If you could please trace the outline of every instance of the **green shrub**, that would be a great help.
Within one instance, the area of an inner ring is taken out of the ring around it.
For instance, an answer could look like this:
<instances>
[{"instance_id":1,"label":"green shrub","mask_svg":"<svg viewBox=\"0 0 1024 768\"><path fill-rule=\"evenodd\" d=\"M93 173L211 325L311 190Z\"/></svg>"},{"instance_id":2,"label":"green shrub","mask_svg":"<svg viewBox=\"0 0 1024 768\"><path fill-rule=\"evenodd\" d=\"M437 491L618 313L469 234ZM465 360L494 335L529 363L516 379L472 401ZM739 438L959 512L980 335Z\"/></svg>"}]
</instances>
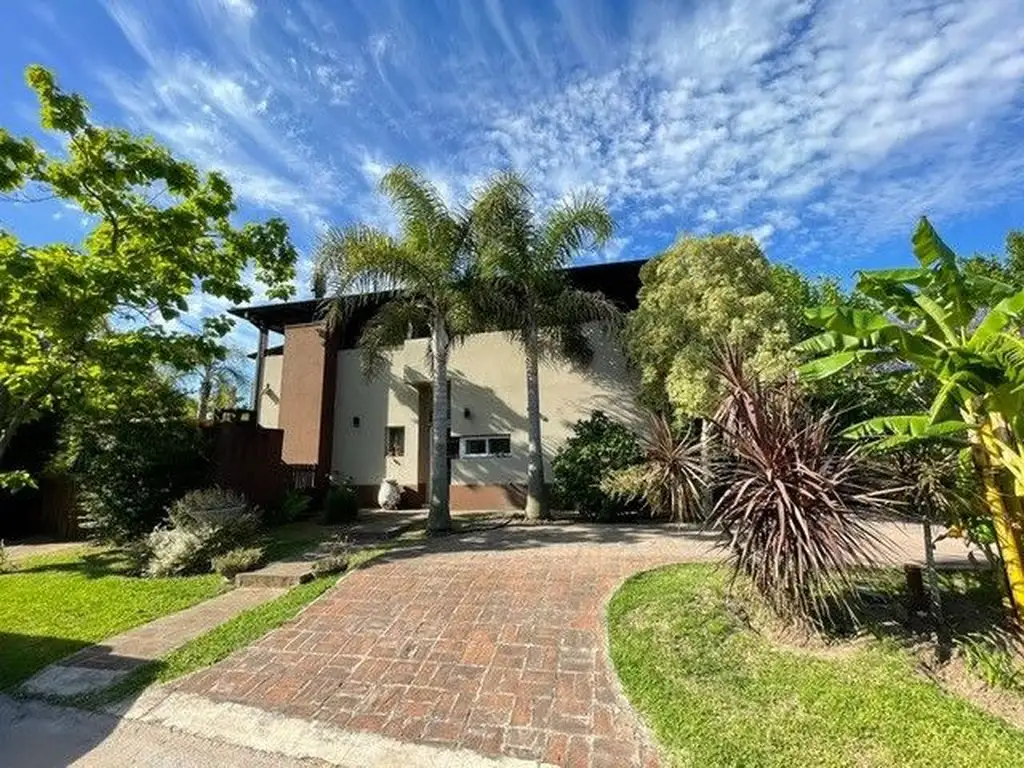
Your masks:
<instances>
[{"instance_id":1,"label":"green shrub","mask_svg":"<svg viewBox=\"0 0 1024 768\"><path fill-rule=\"evenodd\" d=\"M1021 642L1008 632L993 630L986 633L972 633L958 645L969 669L990 687L1015 691L1024 691L1024 667L1021 662Z\"/></svg>"},{"instance_id":2,"label":"green shrub","mask_svg":"<svg viewBox=\"0 0 1024 768\"><path fill-rule=\"evenodd\" d=\"M636 436L625 426L612 420L601 411L595 411L588 419L579 421L572 427L572 433L553 460L553 492L556 505L564 509L575 510L588 519L605 522L615 520L625 509L625 505L602 489L602 483L610 473L641 463L643 454Z\"/></svg>"},{"instance_id":3,"label":"green shrub","mask_svg":"<svg viewBox=\"0 0 1024 768\"><path fill-rule=\"evenodd\" d=\"M212 558L211 563L214 570L231 582L237 574L254 570L263 564L265 557L265 550L261 547L247 547L245 548L237 548Z\"/></svg>"},{"instance_id":4,"label":"green shrub","mask_svg":"<svg viewBox=\"0 0 1024 768\"><path fill-rule=\"evenodd\" d=\"M348 478L337 480L332 478L331 484L325 496L324 515L324 522L328 524L339 524L355 520L358 515L359 507L358 499L355 489Z\"/></svg>"},{"instance_id":5,"label":"green shrub","mask_svg":"<svg viewBox=\"0 0 1024 768\"><path fill-rule=\"evenodd\" d=\"M288 491L281 503L267 512L266 523L273 525L282 525L293 522L306 516L313 501L308 493L293 489Z\"/></svg>"},{"instance_id":6,"label":"green shrub","mask_svg":"<svg viewBox=\"0 0 1024 768\"><path fill-rule=\"evenodd\" d=\"M171 527L155 529L147 538L150 557L145 573L150 577L161 577L209 571L211 559L237 547L252 539L259 530L260 518L258 510L250 507L243 497L230 491L213 488L190 492L172 504L167 513Z\"/></svg>"},{"instance_id":7,"label":"green shrub","mask_svg":"<svg viewBox=\"0 0 1024 768\"><path fill-rule=\"evenodd\" d=\"M70 469L76 481L82 524L90 537L121 543L129 542L147 534L163 519L169 505L185 493L208 482L209 467L205 440L197 424L184 419L132 420L96 424L94 429L83 430L77 435Z\"/></svg>"}]
</instances>

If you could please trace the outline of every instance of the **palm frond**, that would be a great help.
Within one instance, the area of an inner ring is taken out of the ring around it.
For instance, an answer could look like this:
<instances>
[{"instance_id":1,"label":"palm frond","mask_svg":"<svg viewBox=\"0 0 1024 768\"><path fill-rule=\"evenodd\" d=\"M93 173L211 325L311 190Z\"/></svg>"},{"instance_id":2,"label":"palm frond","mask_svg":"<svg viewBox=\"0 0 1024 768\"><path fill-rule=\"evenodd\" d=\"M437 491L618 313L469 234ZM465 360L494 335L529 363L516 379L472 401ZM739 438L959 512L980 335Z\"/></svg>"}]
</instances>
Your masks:
<instances>
[{"instance_id":1,"label":"palm frond","mask_svg":"<svg viewBox=\"0 0 1024 768\"><path fill-rule=\"evenodd\" d=\"M536 265L532 263L535 252L535 239L536 235L532 210L533 195L522 176L512 171L503 171L491 178L473 203L471 216L474 240L484 273L489 276L508 274L527 274L536 270Z\"/></svg>"},{"instance_id":2,"label":"palm frond","mask_svg":"<svg viewBox=\"0 0 1024 768\"><path fill-rule=\"evenodd\" d=\"M411 285L418 285L428 280L417 261L389 234L365 225L355 225L344 228L330 228L319 237L314 252L314 281L325 291L321 304L321 311L331 330L348 320L351 312L372 299L372 294L396 290Z\"/></svg>"},{"instance_id":3,"label":"palm frond","mask_svg":"<svg viewBox=\"0 0 1024 768\"><path fill-rule=\"evenodd\" d=\"M388 364L387 352L395 347L399 347L409 338L415 328L425 325L428 319L427 314L415 301L405 297L397 297L380 306L364 327L359 340L361 368L364 376L371 378L381 374Z\"/></svg>"},{"instance_id":4,"label":"palm frond","mask_svg":"<svg viewBox=\"0 0 1024 768\"><path fill-rule=\"evenodd\" d=\"M549 214L544 224L541 237L543 252L559 266L567 266L577 254L605 244L611 237L614 231L614 222L604 203L596 193L586 192L574 195L555 206Z\"/></svg>"},{"instance_id":5,"label":"palm frond","mask_svg":"<svg viewBox=\"0 0 1024 768\"><path fill-rule=\"evenodd\" d=\"M416 170L406 165L397 165L384 174L379 182L379 189L390 201L401 223L403 233L418 229L427 232L445 227L450 217L448 208L438 190Z\"/></svg>"},{"instance_id":6,"label":"palm frond","mask_svg":"<svg viewBox=\"0 0 1024 768\"><path fill-rule=\"evenodd\" d=\"M623 316L617 305L601 293L579 290L562 283L556 292L542 296L538 302L536 322L538 322L542 353L552 358L563 358L574 364L584 366L591 362L593 351L586 330L593 327L605 337L615 337L622 330Z\"/></svg>"}]
</instances>

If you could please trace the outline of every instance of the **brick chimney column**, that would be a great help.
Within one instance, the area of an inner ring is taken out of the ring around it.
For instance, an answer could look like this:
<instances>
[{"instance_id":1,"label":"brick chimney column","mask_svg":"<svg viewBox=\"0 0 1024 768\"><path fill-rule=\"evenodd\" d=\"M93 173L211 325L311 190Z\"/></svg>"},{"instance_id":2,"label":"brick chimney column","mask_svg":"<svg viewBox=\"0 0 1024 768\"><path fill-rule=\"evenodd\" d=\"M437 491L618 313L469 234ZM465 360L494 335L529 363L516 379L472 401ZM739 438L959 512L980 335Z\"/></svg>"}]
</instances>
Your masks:
<instances>
[{"instance_id":1,"label":"brick chimney column","mask_svg":"<svg viewBox=\"0 0 1024 768\"><path fill-rule=\"evenodd\" d=\"M285 327L279 414L279 428L283 429L282 460L287 464L317 465L318 480L323 480L330 473L337 360L337 341L328 336L324 322Z\"/></svg>"}]
</instances>

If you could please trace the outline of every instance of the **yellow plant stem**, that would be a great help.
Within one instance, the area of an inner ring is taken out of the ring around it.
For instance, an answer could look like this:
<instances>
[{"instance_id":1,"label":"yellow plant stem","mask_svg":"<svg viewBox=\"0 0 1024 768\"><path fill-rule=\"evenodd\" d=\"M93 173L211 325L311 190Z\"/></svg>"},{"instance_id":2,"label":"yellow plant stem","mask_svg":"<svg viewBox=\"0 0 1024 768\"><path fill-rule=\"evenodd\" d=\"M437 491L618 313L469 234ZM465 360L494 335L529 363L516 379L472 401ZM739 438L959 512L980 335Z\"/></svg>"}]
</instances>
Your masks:
<instances>
[{"instance_id":1,"label":"yellow plant stem","mask_svg":"<svg viewBox=\"0 0 1024 768\"><path fill-rule=\"evenodd\" d=\"M974 448L975 460L982 474L985 502L993 521L997 542L1002 558L1014 614L1019 622L1024 616L1024 559L1021 546L1020 527L1022 520L1021 500L1014 492L1000 457L1000 441L1005 447L1007 440L1002 425L990 415L980 423Z\"/></svg>"}]
</instances>

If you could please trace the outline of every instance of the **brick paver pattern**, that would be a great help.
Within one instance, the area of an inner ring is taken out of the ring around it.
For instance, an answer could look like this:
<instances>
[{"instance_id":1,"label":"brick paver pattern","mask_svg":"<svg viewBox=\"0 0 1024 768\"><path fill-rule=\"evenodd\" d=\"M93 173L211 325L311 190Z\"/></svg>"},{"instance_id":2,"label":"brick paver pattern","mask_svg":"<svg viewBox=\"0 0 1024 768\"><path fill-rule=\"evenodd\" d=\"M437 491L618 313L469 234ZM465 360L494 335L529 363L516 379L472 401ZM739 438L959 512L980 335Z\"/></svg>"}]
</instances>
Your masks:
<instances>
[{"instance_id":1,"label":"brick paver pattern","mask_svg":"<svg viewBox=\"0 0 1024 768\"><path fill-rule=\"evenodd\" d=\"M473 537L435 541L415 551L398 553L352 574L288 624L212 668L181 681L180 689L218 700L239 702L288 715L325 721L341 728L381 733L405 741L424 742L587 768L658 765L657 751L619 689L605 649L604 605L619 583L630 574L665 563L707 558L708 541L693 533L607 527L551 528L487 532Z\"/></svg>"}]
</instances>

